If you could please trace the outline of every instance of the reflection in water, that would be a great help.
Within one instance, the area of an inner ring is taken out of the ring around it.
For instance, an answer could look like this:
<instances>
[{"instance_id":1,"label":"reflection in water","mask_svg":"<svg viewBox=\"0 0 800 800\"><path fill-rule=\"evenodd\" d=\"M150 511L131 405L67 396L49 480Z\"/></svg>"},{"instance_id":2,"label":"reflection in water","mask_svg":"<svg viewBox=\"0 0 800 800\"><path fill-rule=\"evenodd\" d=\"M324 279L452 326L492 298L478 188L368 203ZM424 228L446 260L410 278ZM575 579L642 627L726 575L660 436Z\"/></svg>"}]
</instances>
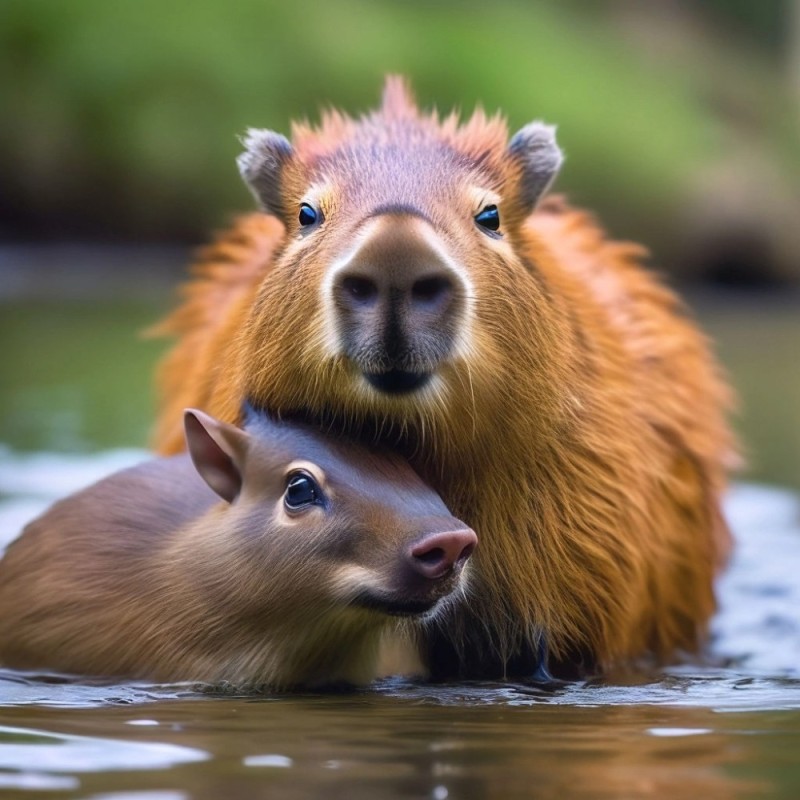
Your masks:
<instances>
[{"instance_id":1,"label":"reflection in water","mask_svg":"<svg viewBox=\"0 0 800 800\"><path fill-rule=\"evenodd\" d=\"M210 755L201 751L170 744L158 743L149 744L91 737L48 733L29 729L0 726L0 769L11 769L26 763L36 767L37 771L53 773L140 769L158 769L181 763L206 760Z\"/></svg>"},{"instance_id":2,"label":"reflection in water","mask_svg":"<svg viewBox=\"0 0 800 800\"><path fill-rule=\"evenodd\" d=\"M163 742L144 743L107 738L72 735L16 727L0 726L0 789L43 791L77 789L81 782L77 775L88 772L95 773L141 770L160 770L180 764L206 760L211 756L203 751Z\"/></svg>"},{"instance_id":3,"label":"reflection in water","mask_svg":"<svg viewBox=\"0 0 800 800\"><path fill-rule=\"evenodd\" d=\"M708 708L665 708L645 705L557 706L546 703L512 706L492 702L458 705L418 704L414 692L402 698L381 691L350 696L309 696L272 699L214 698L162 702L147 708L147 718L158 725L135 726L137 707L113 706L80 711L17 707L9 710L12 721L21 716L39 729L59 730L67 743L75 730L90 728L118 755L132 754L130 769L145 770L133 777L111 774L108 755L99 755L93 772L69 768L68 753L46 771L78 779L88 795L110 786L154 790L182 790L197 798L258 797L270 790L282 797L544 797L565 793L571 796L733 797L763 789L774 783L763 765L771 762L788 770L792 763L788 752L775 757L797 734L797 718L788 724L779 717L755 713L719 714ZM133 748L155 742L174 746L175 761L144 764L159 751ZM179 757L185 753L209 753L213 758L188 764ZM53 747L51 735L40 746Z\"/></svg>"},{"instance_id":4,"label":"reflection in water","mask_svg":"<svg viewBox=\"0 0 800 800\"><path fill-rule=\"evenodd\" d=\"M527 685L490 684L427 685L401 680L385 680L369 690L335 695L221 696L195 685L122 684L0 670L0 798L30 796L161 800L276 797L385 798L629 797L745 797L766 793L789 798L800 795L800 767L796 756L800 732L800 586L800 512L797 497L776 490L741 485L732 492L728 507L739 545L729 571L720 583L721 611L715 623L714 667L676 667L659 673L568 685L552 693ZM3 455L0 468L0 547L52 499L144 455L133 452L80 458Z\"/></svg>"}]
</instances>

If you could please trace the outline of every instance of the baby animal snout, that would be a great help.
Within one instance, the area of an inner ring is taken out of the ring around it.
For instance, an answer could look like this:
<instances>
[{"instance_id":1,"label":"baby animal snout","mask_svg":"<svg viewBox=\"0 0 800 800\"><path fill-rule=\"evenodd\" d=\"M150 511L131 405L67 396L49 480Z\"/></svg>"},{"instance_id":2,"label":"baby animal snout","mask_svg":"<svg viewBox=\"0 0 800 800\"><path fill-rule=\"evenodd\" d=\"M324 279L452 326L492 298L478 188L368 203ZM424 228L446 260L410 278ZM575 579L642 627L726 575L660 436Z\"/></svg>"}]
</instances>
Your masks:
<instances>
[{"instance_id":1,"label":"baby animal snout","mask_svg":"<svg viewBox=\"0 0 800 800\"><path fill-rule=\"evenodd\" d=\"M413 570L425 578L435 580L444 577L457 570L461 569L472 553L477 543L477 536L472 530L465 529L456 531L440 532L428 535L413 545L408 552L409 562Z\"/></svg>"}]
</instances>

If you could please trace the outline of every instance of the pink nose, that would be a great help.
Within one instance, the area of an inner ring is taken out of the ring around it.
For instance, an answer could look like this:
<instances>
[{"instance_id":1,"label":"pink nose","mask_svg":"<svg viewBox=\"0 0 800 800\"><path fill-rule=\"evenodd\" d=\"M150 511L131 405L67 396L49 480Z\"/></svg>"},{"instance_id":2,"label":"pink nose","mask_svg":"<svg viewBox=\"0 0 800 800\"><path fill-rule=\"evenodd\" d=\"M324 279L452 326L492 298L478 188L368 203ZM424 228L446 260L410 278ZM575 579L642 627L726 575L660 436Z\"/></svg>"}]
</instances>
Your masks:
<instances>
[{"instance_id":1,"label":"pink nose","mask_svg":"<svg viewBox=\"0 0 800 800\"><path fill-rule=\"evenodd\" d=\"M477 544L477 535L469 529L455 531L441 532L428 535L413 545L410 551L410 561L414 570L424 577L430 579L437 579L447 575L456 569L460 569L469 557Z\"/></svg>"}]
</instances>

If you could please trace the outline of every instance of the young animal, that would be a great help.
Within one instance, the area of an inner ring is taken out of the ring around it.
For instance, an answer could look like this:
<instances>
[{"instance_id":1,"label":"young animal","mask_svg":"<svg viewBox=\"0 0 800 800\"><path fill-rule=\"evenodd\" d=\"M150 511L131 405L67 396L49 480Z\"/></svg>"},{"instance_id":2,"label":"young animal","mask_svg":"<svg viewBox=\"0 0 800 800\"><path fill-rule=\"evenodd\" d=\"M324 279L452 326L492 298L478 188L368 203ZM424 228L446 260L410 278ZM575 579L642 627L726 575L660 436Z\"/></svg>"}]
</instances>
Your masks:
<instances>
[{"instance_id":1,"label":"young animal","mask_svg":"<svg viewBox=\"0 0 800 800\"><path fill-rule=\"evenodd\" d=\"M477 542L475 534L451 516L438 496L398 457L329 442L302 427L277 424L263 416L250 416L245 432L196 411L186 411L185 422L189 455L157 460L122 471L58 503L28 527L0 561L0 664L17 668L46 668L74 673L168 681L187 680L279 688L365 682L375 677L381 636L400 617L435 617L451 595L463 589L464 566Z\"/></svg>"},{"instance_id":2,"label":"young animal","mask_svg":"<svg viewBox=\"0 0 800 800\"><path fill-rule=\"evenodd\" d=\"M203 404L226 420L236 420L243 399L285 417L297 417L359 440L379 440L403 454L482 540L473 564L469 602L453 603L426 632L422 652L435 676L484 677L531 674L546 645L553 669L571 674L630 664L643 657L664 661L701 648L714 605L712 579L728 548L728 532L720 512L720 496L736 450L725 418L731 398L705 340L674 295L642 268L642 248L608 241L590 217L557 199L541 200L563 160L551 127L534 121L508 141L505 123L478 111L465 123L418 111L403 81L389 78L380 110L356 120L335 111L325 114L319 127L295 126L292 142L271 131L250 130L238 165L265 213L244 218L204 253L181 305L161 327L180 339L161 367L162 409L155 441L164 453L180 450L179 411L185 404Z\"/></svg>"}]
</instances>

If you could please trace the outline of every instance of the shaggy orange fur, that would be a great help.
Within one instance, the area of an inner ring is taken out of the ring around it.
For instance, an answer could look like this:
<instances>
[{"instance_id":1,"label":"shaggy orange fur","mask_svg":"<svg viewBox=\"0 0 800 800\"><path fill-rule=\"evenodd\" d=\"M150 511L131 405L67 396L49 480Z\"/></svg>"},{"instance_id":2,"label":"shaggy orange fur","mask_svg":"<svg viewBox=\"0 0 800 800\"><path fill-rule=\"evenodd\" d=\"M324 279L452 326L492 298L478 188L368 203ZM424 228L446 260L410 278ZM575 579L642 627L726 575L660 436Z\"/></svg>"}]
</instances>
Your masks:
<instances>
[{"instance_id":1,"label":"shaggy orange fur","mask_svg":"<svg viewBox=\"0 0 800 800\"><path fill-rule=\"evenodd\" d=\"M179 339L159 369L163 401L156 434L157 448L167 453L182 449L181 412L187 406L199 406L222 418L237 421L244 398L283 416L300 416L351 438L380 438L402 453L479 537L469 601L425 634L433 674L482 677L526 673L545 642L554 667L581 672L630 664L645 656L664 661L701 648L715 604L711 580L729 545L719 504L727 470L737 459L725 416L732 398L703 337L674 294L642 268L643 249L608 240L590 216L550 197L530 213L519 158L507 147L505 123L477 112L465 125L418 111L403 83L389 79L382 109L357 121L332 111L318 128L295 128L291 155L280 166L279 207L243 218L204 252L184 290L184 301L159 328ZM355 381L353 364L325 349L325 307L320 288L331 265L351 245L375 204L394 200L421 209L444 248L467 273L474 293L469 348L439 365L440 386L397 398L364 391ZM489 237L473 223L475 187L498 198L502 238ZM326 221L312 236L299 231L295 209L313 188Z\"/></svg>"}]
</instances>

